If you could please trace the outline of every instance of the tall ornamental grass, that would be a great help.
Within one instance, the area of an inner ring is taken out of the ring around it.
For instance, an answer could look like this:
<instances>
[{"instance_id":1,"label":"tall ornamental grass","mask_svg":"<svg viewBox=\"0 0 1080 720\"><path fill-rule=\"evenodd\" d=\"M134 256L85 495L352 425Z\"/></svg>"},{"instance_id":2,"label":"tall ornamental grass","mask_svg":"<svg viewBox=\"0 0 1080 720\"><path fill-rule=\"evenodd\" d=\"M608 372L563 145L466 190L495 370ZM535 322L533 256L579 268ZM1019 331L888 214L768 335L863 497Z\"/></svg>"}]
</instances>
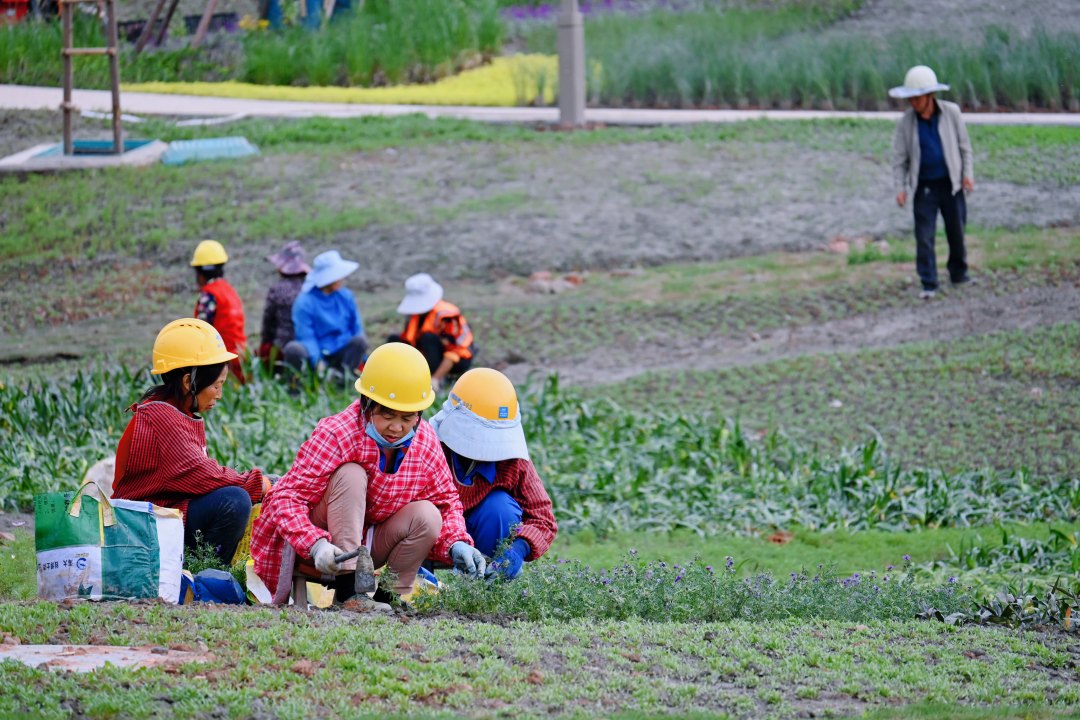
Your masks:
<instances>
[{"instance_id":1,"label":"tall ornamental grass","mask_svg":"<svg viewBox=\"0 0 1080 720\"><path fill-rule=\"evenodd\" d=\"M239 45L221 41L220 36L211 36L208 46L199 51L184 47L147 51L137 56L133 54L131 45L121 45L121 81L126 82L144 82L154 80L175 80L200 78L209 81L218 81L233 77L242 63ZM58 21L43 22L31 19L0 30L0 83L57 86L62 82L62 28ZM73 61L75 87L108 88L110 83L108 60L103 57L80 57ZM75 47L100 47L106 44L102 25L93 17L76 13L73 24L73 43Z\"/></svg>"},{"instance_id":2,"label":"tall ornamental grass","mask_svg":"<svg viewBox=\"0 0 1080 720\"><path fill-rule=\"evenodd\" d=\"M456 72L465 64L494 55L502 44L503 27L493 0L368 0L361 11L332 24L322 32L313 33L301 28L292 28L278 34L250 35L245 42L246 67L242 79L257 84L280 85L329 85L366 86L430 81Z\"/></svg>"},{"instance_id":3,"label":"tall ornamental grass","mask_svg":"<svg viewBox=\"0 0 1080 720\"><path fill-rule=\"evenodd\" d=\"M835 16L818 8L792 5L766 9L709 9L684 13L655 11L633 15L607 15L590 19L586 31L590 67L600 68L589 76L589 99L594 104L613 106L809 108L877 110L888 108L887 88L901 83L907 69L914 64L929 64L953 90L942 95L975 110L1025 110L1080 111L1080 34L1039 29L1026 36L1006 28L992 27L977 41L959 42L954 38L909 35L880 39L820 32ZM528 32L525 45L532 52L553 52L554 30L543 28Z\"/></svg>"},{"instance_id":4,"label":"tall ornamental grass","mask_svg":"<svg viewBox=\"0 0 1080 720\"><path fill-rule=\"evenodd\" d=\"M814 529L903 529L1041 520L1075 522L1080 514L1080 479L1039 480L1021 470L1005 473L985 469L949 474L934 470L904 469L891 464L874 442L836 455L824 455L776 433L757 439L748 438L732 420L665 407L625 407L610 401L588 401L575 392L562 389L554 378L521 393L531 455L551 495L562 531L590 530L602 535L617 531L687 529L704 535L756 533L764 528L798 526ZM63 380L0 387L0 468L0 506L29 508L35 493L75 488L91 464L112 454L129 417L123 410L149 386L150 376L121 369L100 369ZM244 387L228 387L223 401L208 415L207 432L210 455L239 470L256 466L277 474L285 473L318 419L343 409L356 396L349 389L311 382L299 398L291 398L279 382L258 375Z\"/></svg>"},{"instance_id":5,"label":"tall ornamental grass","mask_svg":"<svg viewBox=\"0 0 1080 720\"><path fill-rule=\"evenodd\" d=\"M258 32L242 35L214 34L203 48L193 50L185 45L145 51L135 56L130 45L123 45L121 55L121 77L124 82L237 80L268 85L380 85L430 81L456 72L495 54L501 46L504 28L493 0L368 0L361 11L342 16L322 29L289 28L281 32ZM30 21L0 31L0 83L58 85L61 81L61 27L59 23ZM75 64L76 85L83 87L109 87L108 63L102 58L80 58ZM94 17L76 17L75 46L104 46L103 27Z\"/></svg>"}]
</instances>

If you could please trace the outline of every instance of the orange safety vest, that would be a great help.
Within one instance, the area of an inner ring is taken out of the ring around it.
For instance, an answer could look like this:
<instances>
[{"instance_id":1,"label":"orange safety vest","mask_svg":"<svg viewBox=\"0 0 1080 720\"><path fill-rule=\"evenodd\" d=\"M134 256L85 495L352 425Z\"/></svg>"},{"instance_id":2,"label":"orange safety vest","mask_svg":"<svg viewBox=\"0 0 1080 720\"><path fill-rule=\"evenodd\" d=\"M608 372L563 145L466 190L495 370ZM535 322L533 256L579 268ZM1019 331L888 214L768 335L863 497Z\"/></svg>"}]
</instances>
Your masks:
<instances>
[{"instance_id":1,"label":"orange safety vest","mask_svg":"<svg viewBox=\"0 0 1080 720\"><path fill-rule=\"evenodd\" d=\"M404 330L399 337L401 341L415 346L420 335L433 332L443 340L444 354L450 356L455 362L473 357L472 348L473 336L467 321L456 306L444 300L439 300L431 310L424 314L416 314L408 317Z\"/></svg>"}]
</instances>

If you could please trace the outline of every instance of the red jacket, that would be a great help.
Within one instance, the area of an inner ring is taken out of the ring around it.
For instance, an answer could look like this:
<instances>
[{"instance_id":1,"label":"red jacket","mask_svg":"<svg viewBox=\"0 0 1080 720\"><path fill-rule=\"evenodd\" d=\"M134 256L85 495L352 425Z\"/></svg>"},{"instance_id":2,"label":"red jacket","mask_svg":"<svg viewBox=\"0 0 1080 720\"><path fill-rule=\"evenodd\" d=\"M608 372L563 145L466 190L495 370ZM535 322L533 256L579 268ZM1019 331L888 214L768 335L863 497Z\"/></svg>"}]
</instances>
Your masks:
<instances>
[{"instance_id":1,"label":"red jacket","mask_svg":"<svg viewBox=\"0 0 1080 720\"><path fill-rule=\"evenodd\" d=\"M368 480L365 528L379 525L411 502L428 499L442 514L441 532L429 554L431 560L450 564L449 547L458 540L473 544L465 526L460 499L437 437L426 421L421 421L397 471L390 475L379 469L379 447L367 434L358 399L344 410L319 422L309 439L302 444L291 468L270 491L254 524L251 548L255 570L268 588L276 588L285 545L289 542L302 558L308 558L310 549L319 538L331 539L329 532L314 525L310 518L311 511L324 495L333 472L344 463L357 463L365 470Z\"/></svg>"},{"instance_id":2,"label":"red jacket","mask_svg":"<svg viewBox=\"0 0 1080 720\"><path fill-rule=\"evenodd\" d=\"M222 487L239 486L246 490L254 503L262 499L263 478L259 468L242 473L221 465L207 455L203 419L184 413L169 402L149 401L132 406L133 416L120 442L117 453L113 496L118 499L145 500L160 506L177 508L185 514L190 499L202 496Z\"/></svg>"},{"instance_id":3,"label":"red jacket","mask_svg":"<svg viewBox=\"0 0 1080 720\"><path fill-rule=\"evenodd\" d=\"M201 288L203 294L197 301L194 316L211 324L220 334L227 351L242 355L246 345L245 320L242 303L235 289L223 278L214 278Z\"/></svg>"},{"instance_id":4,"label":"red jacket","mask_svg":"<svg viewBox=\"0 0 1080 720\"><path fill-rule=\"evenodd\" d=\"M535 560L546 553L556 536L557 526L550 498L532 462L524 459L512 459L496 462L496 474L494 483L489 483L476 476L470 486L455 482L465 513L479 505L495 488L505 490L518 502L522 510L522 520L515 534L529 543L531 552L527 560Z\"/></svg>"}]
</instances>

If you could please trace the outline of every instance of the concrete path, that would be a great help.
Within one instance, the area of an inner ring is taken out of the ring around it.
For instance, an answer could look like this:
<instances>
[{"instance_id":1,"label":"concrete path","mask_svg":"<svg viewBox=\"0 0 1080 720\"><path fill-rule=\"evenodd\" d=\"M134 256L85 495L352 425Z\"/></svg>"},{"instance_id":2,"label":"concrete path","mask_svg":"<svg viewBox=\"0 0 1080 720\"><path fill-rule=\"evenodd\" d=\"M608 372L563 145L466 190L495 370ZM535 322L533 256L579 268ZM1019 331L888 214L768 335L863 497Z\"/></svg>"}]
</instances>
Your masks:
<instances>
[{"instance_id":1,"label":"concrete path","mask_svg":"<svg viewBox=\"0 0 1080 720\"><path fill-rule=\"evenodd\" d=\"M488 122L517 123L555 123L559 119L556 108L380 105L257 100L127 92L121 98L123 113L131 114L207 117L337 117L392 116L421 113L433 118L447 117ZM899 112L861 112L746 110L684 110L591 108L586 111L586 121L600 124L642 126L732 122L765 118L773 120L798 120L820 118L863 118L896 121ZM59 88L7 85L0 85L0 109L57 109L63 93ZM1063 125L1080 126L1080 113L966 113L967 124ZM111 96L108 91L75 90L74 102L82 110L106 112L111 111Z\"/></svg>"}]
</instances>

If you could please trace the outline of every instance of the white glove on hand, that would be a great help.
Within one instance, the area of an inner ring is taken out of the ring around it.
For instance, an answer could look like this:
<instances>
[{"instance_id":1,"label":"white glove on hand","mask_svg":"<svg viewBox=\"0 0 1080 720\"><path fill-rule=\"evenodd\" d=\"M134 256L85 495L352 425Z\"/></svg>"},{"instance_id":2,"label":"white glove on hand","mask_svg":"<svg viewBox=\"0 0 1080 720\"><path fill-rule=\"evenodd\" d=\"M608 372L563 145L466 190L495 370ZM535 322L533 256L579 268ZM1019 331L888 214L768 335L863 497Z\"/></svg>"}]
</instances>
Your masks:
<instances>
[{"instance_id":1,"label":"white glove on hand","mask_svg":"<svg viewBox=\"0 0 1080 720\"><path fill-rule=\"evenodd\" d=\"M451 547L449 553L455 569L471 577L483 577L486 571L487 561L481 552L464 541L457 541Z\"/></svg>"},{"instance_id":2,"label":"white glove on hand","mask_svg":"<svg viewBox=\"0 0 1080 720\"><path fill-rule=\"evenodd\" d=\"M343 554L342 550L329 542L324 538L320 538L312 547L310 553L315 566L318 571L326 575L336 575L340 569L335 560L335 556Z\"/></svg>"}]
</instances>

